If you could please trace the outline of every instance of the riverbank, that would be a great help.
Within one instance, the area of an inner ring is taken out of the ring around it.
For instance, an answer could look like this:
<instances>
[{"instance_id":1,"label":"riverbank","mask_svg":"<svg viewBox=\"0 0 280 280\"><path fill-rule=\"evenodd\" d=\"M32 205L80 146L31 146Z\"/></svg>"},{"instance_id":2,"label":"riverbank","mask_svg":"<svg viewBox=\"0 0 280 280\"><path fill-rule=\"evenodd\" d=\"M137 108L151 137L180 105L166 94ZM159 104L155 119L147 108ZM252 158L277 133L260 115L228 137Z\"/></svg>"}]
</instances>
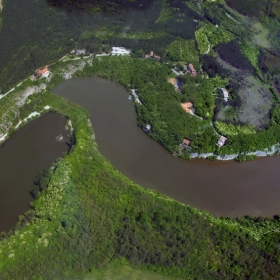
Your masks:
<instances>
[{"instance_id":1,"label":"riverbank","mask_svg":"<svg viewBox=\"0 0 280 280\"><path fill-rule=\"evenodd\" d=\"M203 154L195 153L191 153L190 156L193 159L197 159L201 158L202 159L206 159L208 158L212 160L223 160L221 161L234 160L240 158L241 158L245 159L241 161L245 161L246 159L250 160L258 157L262 157L279 155L280 153L280 143L277 144L263 150L259 150L254 152L245 152L239 154L221 155L213 153L201 153Z\"/></svg>"}]
</instances>

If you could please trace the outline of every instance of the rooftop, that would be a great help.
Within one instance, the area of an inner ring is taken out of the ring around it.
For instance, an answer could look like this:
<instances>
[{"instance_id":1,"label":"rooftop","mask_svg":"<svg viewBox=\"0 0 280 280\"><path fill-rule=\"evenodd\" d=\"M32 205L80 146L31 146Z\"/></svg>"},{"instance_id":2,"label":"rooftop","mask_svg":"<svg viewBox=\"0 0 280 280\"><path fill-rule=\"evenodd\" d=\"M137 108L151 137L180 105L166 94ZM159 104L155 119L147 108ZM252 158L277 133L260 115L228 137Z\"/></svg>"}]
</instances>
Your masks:
<instances>
[{"instance_id":1,"label":"rooftop","mask_svg":"<svg viewBox=\"0 0 280 280\"><path fill-rule=\"evenodd\" d=\"M193 65L194 64L189 63L191 64L188 64L188 67L190 71L192 76L197 76L197 73Z\"/></svg>"},{"instance_id":2,"label":"rooftop","mask_svg":"<svg viewBox=\"0 0 280 280\"><path fill-rule=\"evenodd\" d=\"M223 146L225 143L227 139L226 137L222 136L221 135L216 145L219 147Z\"/></svg>"},{"instance_id":3,"label":"rooftop","mask_svg":"<svg viewBox=\"0 0 280 280\"><path fill-rule=\"evenodd\" d=\"M193 107L193 104L190 102L185 102L187 103L182 103L180 104L183 109L188 113L193 114L193 112L191 108Z\"/></svg>"},{"instance_id":4,"label":"rooftop","mask_svg":"<svg viewBox=\"0 0 280 280\"><path fill-rule=\"evenodd\" d=\"M190 140L186 139L183 139L182 143L186 145L189 145L190 144Z\"/></svg>"},{"instance_id":5,"label":"rooftop","mask_svg":"<svg viewBox=\"0 0 280 280\"><path fill-rule=\"evenodd\" d=\"M37 71L37 74L40 76L47 72L48 70L48 68L44 67L46 68L41 69Z\"/></svg>"},{"instance_id":6,"label":"rooftop","mask_svg":"<svg viewBox=\"0 0 280 280\"><path fill-rule=\"evenodd\" d=\"M220 88L222 92L224 100L227 101L228 101L229 94L225 88Z\"/></svg>"}]
</instances>

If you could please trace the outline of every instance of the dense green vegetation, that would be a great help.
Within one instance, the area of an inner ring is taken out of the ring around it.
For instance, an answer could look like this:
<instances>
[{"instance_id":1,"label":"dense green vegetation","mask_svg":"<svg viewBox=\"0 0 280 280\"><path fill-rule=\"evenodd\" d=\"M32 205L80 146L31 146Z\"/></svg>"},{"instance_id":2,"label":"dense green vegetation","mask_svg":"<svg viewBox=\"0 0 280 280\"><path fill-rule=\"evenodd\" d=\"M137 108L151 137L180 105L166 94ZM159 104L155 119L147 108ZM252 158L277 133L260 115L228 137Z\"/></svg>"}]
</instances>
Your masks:
<instances>
[{"instance_id":1,"label":"dense green vegetation","mask_svg":"<svg viewBox=\"0 0 280 280\"><path fill-rule=\"evenodd\" d=\"M194 31L197 24L192 18L204 20L202 17L181 2L169 0L143 1L119 1L117 6L111 5L107 8L118 9L123 7L123 13L106 13L91 12L88 8L76 7L80 5L91 5L95 7L102 5L105 9L107 3L113 1L43 1L26 0L22 7L21 0L7 1L1 15L2 21L2 28L0 32L0 39L1 43L0 50L0 75L1 93L5 93L10 88L28 75L32 74L34 70L44 65L54 62L75 48L86 48L87 52L96 53L101 51L110 50L113 45L126 47L135 51L149 52L153 50L159 55L165 55L167 46L179 36L185 39L194 39ZM168 4L170 15L169 20L160 21L162 8ZM63 8L56 8L62 4Z\"/></svg>"},{"instance_id":2,"label":"dense green vegetation","mask_svg":"<svg viewBox=\"0 0 280 280\"><path fill-rule=\"evenodd\" d=\"M222 134L226 136L229 136L241 134L251 134L256 133L254 126L250 125L240 126L233 125L220 122L216 121L218 122L215 122L215 125L218 131Z\"/></svg>"},{"instance_id":3,"label":"dense green vegetation","mask_svg":"<svg viewBox=\"0 0 280 280\"><path fill-rule=\"evenodd\" d=\"M198 53L195 46L195 41L193 40L184 40L181 38L177 38L174 42L173 41L167 49L167 53L168 57L171 61L179 62L177 61L192 62L196 62L199 60Z\"/></svg>"},{"instance_id":4,"label":"dense green vegetation","mask_svg":"<svg viewBox=\"0 0 280 280\"><path fill-rule=\"evenodd\" d=\"M226 43L230 41L233 37L229 32L225 31L225 29L221 26L222 27L215 26L211 24L205 25L207 24L202 24L201 26L195 33L196 38L200 52L200 54L206 54L210 52L214 46L218 45L218 44L223 42Z\"/></svg>"},{"instance_id":5,"label":"dense green vegetation","mask_svg":"<svg viewBox=\"0 0 280 280\"><path fill-rule=\"evenodd\" d=\"M43 176L48 178L47 186L32 204L32 209L20 217L15 229L6 234L2 234L3 239L0 244L0 279L72 279L86 275L94 277L96 270L104 268L111 263L117 266L129 264L136 268L141 268L183 279L245 279L248 275L255 279L275 279L280 272L278 263L279 255L278 244L280 240L278 229L279 217L272 219L252 218L226 219L215 218L205 212L181 204L155 192L143 189L127 179L108 163L99 153L92 137L93 131L88 124L88 112L48 92L33 97L31 104L43 106L47 104L53 109L70 118L74 127L76 144L72 148L70 153L56 162L50 170L40 176L40 182L45 182Z\"/></svg>"},{"instance_id":6,"label":"dense green vegetation","mask_svg":"<svg viewBox=\"0 0 280 280\"><path fill-rule=\"evenodd\" d=\"M259 49L255 46L251 44L249 45L248 43L244 42L243 42L240 47L243 53L257 72L259 76L261 76L261 72L259 69L260 53Z\"/></svg>"},{"instance_id":7,"label":"dense green vegetation","mask_svg":"<svg viewBox=\"0 0 280 280\"><path fill-rule=\"evenodd\" d=\"M150 136L172 153L176 153L183 138L191 139L192 152L214 152L221 155L238 153L238 161L250 160L256 157L245 153L249 151L263 150L279 142L280 134L279 99L272 90L273 101L270 126L256 133L255 128L249 125L233 125L228 117L228 123L215 122L214 126L229 139L219 151L215 145L219 137L212 126L215 106L225 106L217 88L226 86L231 95L228 111L243 104L237 94L241 87L240 81L246 69L252 75L258 74L262 82L270 82L271 76L279 72L279 53L277 13L278 1L245 1L229 0L225 1L229 6L210 1L141 1L143 8L138 7L139 1L124 1L125 7L116 6L112 1L90 1L70 2L26 0L23 6L20 0L8 1L1 15L2 23L0 30L0 79L2 94L37 68L55 61L74 48L86 48L88 52L107 52L113 44L133 49L133 58L123 57L108 57L96 58L82 70L75 73L75 77L95 75L118 82L128 89L135 88L143 105L136 105L139 126L152 125ZM33 111L41 111L46 104L72 121L74 132L71 138L72 148L70 152L39 175L32 193L36 199L31 204L32 208L18 219L18 224L7 233L1 233L0 252L0 279L68 279L98 276L101 270L114 266L118 269L123 265L132 267L138 270L151 271L181 279L276 279L280 276L279 234L279 215L272 219L245 217L236 219L224 218L215 218L207 213L179 203L163 195L141 188L123 176L100 155L92 136L94 132L88 122L88 112L50 93L48 89L64 80L60 70L80 63L68 61L49 66L54 75L46 91L30 96L24 105L19 104L21 92L29 86L38 85L46 80L34 82L26 81L1 101L0 117L1 121L0 132L12 133L15 125ZM199 75L195 77L185 75L178 78L182 84L182 93L177 92L167 79L172 76L173 63L194 63ZM162 56L162 62L141 59L142 54L152 51ZM193 102L195 115L187 114L179 105L183 102ZM263 25L241 16L237 11L261 21ZM189 151L183 151L182 158L189 158ZM203 78L198 67L200 63L205 72ZM218 62L216 50L225 64ZM122 13L114 13L121 7Z\"/></svg>"},{"instance_id":8,"label":"dense green vegetation","mask_svg":"<svg viewBox=\"0 0 280 280\"><path fill-rule=\"evenodd\" d=\"M193 78L188 75L182 78L184 82L185 86L183 88L183 101L188 102L186 101L190 101L194 104L196 111L197 115L210 120L213 118L215 103L216 97L215 93L217 88L224 87L229 83L226 79L221 79L218 75L214 78L208 79L204 79L200 77Z\"/></svg>"}]
</instances>

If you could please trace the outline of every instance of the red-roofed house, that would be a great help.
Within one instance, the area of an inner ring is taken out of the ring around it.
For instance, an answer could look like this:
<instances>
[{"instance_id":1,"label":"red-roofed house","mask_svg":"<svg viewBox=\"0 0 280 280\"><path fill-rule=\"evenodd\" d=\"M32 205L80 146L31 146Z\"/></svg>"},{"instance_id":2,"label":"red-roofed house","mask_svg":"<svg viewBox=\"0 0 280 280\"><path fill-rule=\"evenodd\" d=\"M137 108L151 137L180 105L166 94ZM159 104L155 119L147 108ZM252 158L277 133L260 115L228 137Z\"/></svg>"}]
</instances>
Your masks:
<instances>
[{"instance_id":1,"label":"red-roofed house","mask_svg":"<svg viewBox=\"0 0 280 280\"><path fill-rule=\"evenodd\" d=\"M185 103L181 103L181 107L188 113L192 114L192 115L194 114L193 109L193 104L191 102L187 102Z\"/></svg>"},{"instance_id":2,"label":"red-roofed house","mask_svg":"<svg viewBox=\"0 0 280 280\"><path fill-rule=\"evenodd\" d=\"M184 147L185 147L189 145L190 144L190 140L186 139L183 139L182 143L180 144Z\"/></svg>"},{"instance_id":3,"label":"red-roofed house","mask_svg":"<svg viewBox=\"0 0 280 280\"><path fill-rule=\"evenodd\" d=\"M192 77L193 75L193 77L197 76L197 73L193 65L194 64L189 64L188 63L187 68L190 72Z\"/></svg>"},{"instance_id":4,"label":"red-roofed house","mask_svg":"<svg viewBox=\"0 0 280 280\"><path fill-rule=\"evenodd\" d=\"M48 75L49 73L49 72L48 68L44 67L46 68L41 69L40 68L37 72L38 77L44 77Z\"/></svg>"}]
</instances>

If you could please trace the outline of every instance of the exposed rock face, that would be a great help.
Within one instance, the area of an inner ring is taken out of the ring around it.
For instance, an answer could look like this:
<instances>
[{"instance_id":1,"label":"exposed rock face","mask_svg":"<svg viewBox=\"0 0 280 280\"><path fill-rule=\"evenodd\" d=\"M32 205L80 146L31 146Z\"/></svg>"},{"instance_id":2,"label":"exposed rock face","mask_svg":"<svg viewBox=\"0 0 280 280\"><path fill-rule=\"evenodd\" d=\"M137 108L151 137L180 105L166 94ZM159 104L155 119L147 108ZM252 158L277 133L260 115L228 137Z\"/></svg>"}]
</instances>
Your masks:
<instances>
[{"instance_id":1,"label":"exposed rock face","mask_svg":"<svg viewBox=\"0 0 280 280\"><path fill-rule=\"evenodd\" d=\"M240 155L252 156L262 157L266 156L270 156L278 154L280 154L280 144L275 144L277 145L274 145L261 151L262 150L259 150L252 152L241 153ZM190 156L192 159L197 158L205 158L203 159L213 156L215 156L217 160L222 160L226 161L227 160L231 160L236 159L239 155L240 154L233 154L221 156L214 153L205 153L201 154L197 153L191 153Z\"/></svg>"},{"instance_id":2,"label":"exposed rock face","mask_svg":"<svg viewBox=\"0 0 280 280\"><path fill-rule=\"evenodd\" d=\"M80 62L78 66L69 65L68 67L69 68L62 71L62 75L65 80L70 79L72 78L73 74L77 71L82 71L84 67L87 64L85 63L87 62L84 61Z\"/></svg>"},{"instance_id":3,"label":"exposed rock face","mask_svg":"<svg viewBox=\"0 0 280 280\"><path fill-rule=\"evenodd\" d=\"M39 93L40 92L46 88L46 84L42 84L38 86L35 86L29 87L24 90L21 95L18 99L17 104L18 106L22 106L24 104L28 97L29 96L35 93Z\"/></svg>"}]
</instances>

